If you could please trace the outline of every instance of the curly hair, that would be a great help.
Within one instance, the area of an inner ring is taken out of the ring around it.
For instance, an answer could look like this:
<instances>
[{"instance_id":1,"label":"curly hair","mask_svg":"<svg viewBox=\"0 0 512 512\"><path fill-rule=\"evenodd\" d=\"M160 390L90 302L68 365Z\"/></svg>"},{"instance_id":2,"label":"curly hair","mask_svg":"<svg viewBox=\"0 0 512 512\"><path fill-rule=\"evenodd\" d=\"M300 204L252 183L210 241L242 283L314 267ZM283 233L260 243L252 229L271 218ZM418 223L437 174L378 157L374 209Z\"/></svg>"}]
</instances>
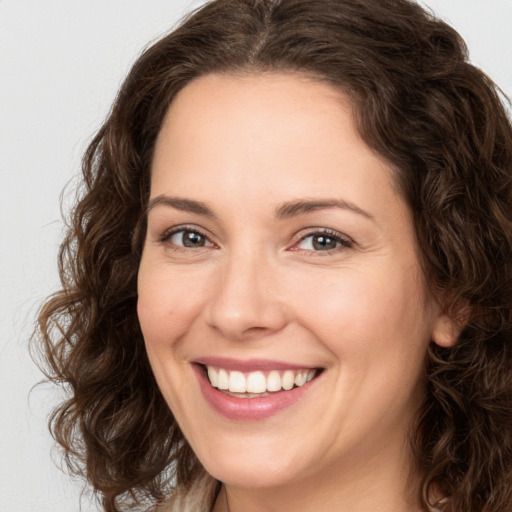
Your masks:
<instances>
[{"instance_id":1,"label":"curly hair","mask_svg":"<svg viewBox=\"0 0 512 512\"><path fill-rule=\"evenodd\" d=\"M455 30L410 0L214 0L190 15L177 29L143 52L123 84L109 116L87 150L83 163L83 185L58 257L62 288L43 305L39 317L40 341L49 378L66 386L70 397L53 412L49 424L71 470L84 476L101 498L105 512L152 506L163 501L177 488L190 489L203 470L176 423L153 378L136 314L138 268L145 234L152 153L165 113L176 94L195 78L210 73L299 72L327 82L347 94L355 106L358 130L366 144L388 161L396 173L396 185L411 209L422 264L433 293L445 310L464 327L454 348L442 348L431 342L426 363L427 392L411 434L412 448L422 476L420 502L425 512L434 510L433 496L443 495L446 512L504 512L512 508L512 129L497 87L484 73L469 63L466 46Z\"/></svg>"}]
</instances>

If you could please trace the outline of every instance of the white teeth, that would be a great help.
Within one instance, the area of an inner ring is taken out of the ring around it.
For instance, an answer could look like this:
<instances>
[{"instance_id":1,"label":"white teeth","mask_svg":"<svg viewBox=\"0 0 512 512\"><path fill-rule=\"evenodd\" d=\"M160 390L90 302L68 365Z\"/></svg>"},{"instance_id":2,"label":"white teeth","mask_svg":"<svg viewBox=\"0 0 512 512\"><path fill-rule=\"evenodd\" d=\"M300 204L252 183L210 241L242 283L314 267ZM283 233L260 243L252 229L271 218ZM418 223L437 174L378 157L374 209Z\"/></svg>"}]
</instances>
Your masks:
<instances>
[{"instance_id":1,"label":"white teeth","mask_svg":"<svg viewBox=\"0 0 512 512\"><path fill-rule=\"evenodd\" d=\"M299 387L305 384L306 383L307 373L308 372L299 372L295 377L295 385L297 385Z\"/></svg>"},{"instance_id":2,"label":"white teeth","mask_svg":"<svg viewBox=\"0 0 512 512\"><path fill-rule=\"evenodd\" d=\"M229 374L229 392L244 393L247 391L247 385L245 377L242 372L236 371L231 371Z\"/></svg>"},{"instance_id":3,"label":"white teeth","mask_svg":"<svg viewBox=\"0 0 512 512\"><path fill-rule=\"evenodd\" d=\"M283 389L288 390L292 389L294 385L295 376L293 371L289 370L288 370L284 372L282 379L282 385Z\"/></svg>"},{"instance_id":4,"label":"white teeth","mask_svg":"<svg viewBox=\"0 0 512 512\"><path fill-rule=\"evenodd\" d=\"M315 369L291 370L287 370L283 372L276 370L271 371L266 375L261 371L250 372L245 374L239 371L229 371L209 366L207 368L208 377L212 386L221 390L227 390L231 393L246 393L252 395L257 395L267 392L274 392L282 390L290 390L295 386L299 387L312 380L316 373Z\"/></svg>"},{"instance_id":5,"label":"white teeth","mask_svg":"<svg viewBox=\"0 0 512 512\"><path fill-rule=\"evenodd\" d=\"M273 392L278 391L280 391L282 387L281 378L280 373L276 370L272 370L269 374L267 378L267 391Z\"/></svg>"},{"instance_id":6,"label":"white teeth","mask_svg":"<svg viewBox=\"0 0 512 512\"><path fill-rule=\"evenodd\" d=\"M246 391L249 393L264 393L267 389L267 384L266 379L263 373L259 371L255 372L251 372L248 376L247 381L247 387Z\"/></svg>"},{"instance_id":7,"label":"white teeth","mask_svg":"<svg viewBox=\"0 0 512 512\"><path fill-rule=\"evenodd\" d=\"M218 389L223 390L227 390L229 387L229 378L228 374L226 370L220 369L218 373L218 386L217 384Z\"/></svg>"},{"instance_id":8,"label":"white teeth","mask_svg":"<svg viewBox=\"0 0 512 512\"><path fill-rule=\"evenodd\" d=\"M218 373L216 369L212 367L208 367L207 374L208 372L208 377L213 387L218 387Z\"/></svg>"}]
</instances>

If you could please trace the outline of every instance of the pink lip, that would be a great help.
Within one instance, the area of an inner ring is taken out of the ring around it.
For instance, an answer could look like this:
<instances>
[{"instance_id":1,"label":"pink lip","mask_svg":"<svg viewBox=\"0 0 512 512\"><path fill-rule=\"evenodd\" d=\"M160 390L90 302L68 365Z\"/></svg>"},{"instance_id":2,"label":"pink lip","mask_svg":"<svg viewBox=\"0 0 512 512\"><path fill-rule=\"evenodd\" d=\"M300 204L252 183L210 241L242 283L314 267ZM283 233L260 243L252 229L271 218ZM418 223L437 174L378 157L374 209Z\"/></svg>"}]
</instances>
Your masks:
<instances>
[{"instance_id":1,"label":"pink lip","mask_svg":"<svg viewBox=\"0 0 512 512\"><path fill-rule=\"evenodd\" d=\"M287 391L275 392L267 396L258 398L240 398L228 395L211 386L203 367L198 364L192 364L194 370L198 378L200 388L205 399L208 403L216 412L225 417L232 420L261 420L270 417L291 406L301 400L315 384L319 378L316 378L300 387ZM220 363L219 366L226 369L231 369ZM257 369L262 369L261 365L258 365ZM304 368L294 366L291 368ZM239 364L235 369L240 369ZM273 369L281 369L274 366ZM217 366L212 362L212 366Z\"/></svg>"},{"instance_id":2,"label":"pink lip","mask_svg":"<svg viewBox=\"0 0 512 512\"><path fill-rule=\"evenodd\" d=\"M229 370L235 370L243 372L279 370L289 370L312 369L317 368L307 365L301 365L293 364L277 361L259 359L243 360L238 360L227 358L210 356L212 357L203 357L195 360L192 362L204 365Z\"/></svg>"}]
</instances>

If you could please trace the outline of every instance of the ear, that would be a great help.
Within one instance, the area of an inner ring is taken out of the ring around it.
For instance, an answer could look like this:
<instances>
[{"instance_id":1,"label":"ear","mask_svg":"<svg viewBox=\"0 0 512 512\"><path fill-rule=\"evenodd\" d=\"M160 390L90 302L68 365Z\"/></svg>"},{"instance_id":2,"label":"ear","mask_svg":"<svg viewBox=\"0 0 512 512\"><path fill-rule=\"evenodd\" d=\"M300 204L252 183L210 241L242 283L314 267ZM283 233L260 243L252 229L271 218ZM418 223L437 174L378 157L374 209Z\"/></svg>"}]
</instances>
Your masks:
<instances>
[{"instance_id":1,"label":"ear","mask_svg":"<svg viewBox=\"0 0 512 512\"><path fill-rule=\"evenodd\" d=\"M448 348L454 346L461 332L469 320L470 315L469 308L461 306L463 307L453 308L451 314L440 311L435 321L432 333L432 341L442 347Z\"/></svg>"}]
</instances>

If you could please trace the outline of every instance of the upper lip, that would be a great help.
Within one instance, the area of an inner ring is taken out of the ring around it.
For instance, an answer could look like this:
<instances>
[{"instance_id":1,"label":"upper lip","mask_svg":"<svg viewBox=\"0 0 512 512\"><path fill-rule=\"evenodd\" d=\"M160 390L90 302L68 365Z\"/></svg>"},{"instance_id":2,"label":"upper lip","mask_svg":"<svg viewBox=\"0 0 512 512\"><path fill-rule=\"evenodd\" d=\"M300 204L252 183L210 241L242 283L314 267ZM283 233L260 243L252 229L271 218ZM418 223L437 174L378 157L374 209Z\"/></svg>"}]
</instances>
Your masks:
<instances>
[{"instance_id":1,"label":"upper lip","mask_svg":"<svg viewBox=\"0 0 512 512\"><path fill-rule=\"evenodd\" d=\"M298 364L281 361L265 359L256 359L242 360L230 358L213 356L207 356L194 359L194 363L223 369L227 370L247 372L275 370L289 370L312 369L318 368L318 366L314 366L307 364Z\"/></svg>"}]
</instances>

